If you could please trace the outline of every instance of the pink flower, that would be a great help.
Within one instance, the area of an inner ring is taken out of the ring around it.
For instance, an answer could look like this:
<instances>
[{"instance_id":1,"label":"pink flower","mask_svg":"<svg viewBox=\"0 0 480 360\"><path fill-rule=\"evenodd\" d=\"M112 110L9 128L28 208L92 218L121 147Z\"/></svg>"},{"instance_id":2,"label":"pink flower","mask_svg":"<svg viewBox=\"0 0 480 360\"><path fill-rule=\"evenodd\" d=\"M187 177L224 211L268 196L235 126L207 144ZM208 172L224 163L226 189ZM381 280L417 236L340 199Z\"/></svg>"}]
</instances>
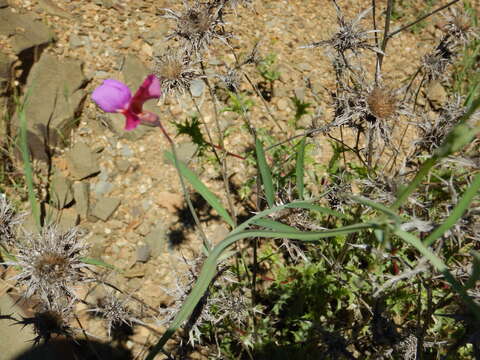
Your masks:
<instances>
[{"instance_id":1,"label":"pink flower","mask_svg":"<svg viewBox=\"0 0 480 360\"><path fill-rule=\"evenodd\" d=\"M125 130L134 130L142 121L155 122L158 120L158 116L152 112L142 110L143 104L148 100L161 97L161 93L160 82L155 75L149 75L133 96L128 86L121 82L113 79L107 79L93 91L92 98L95 102L103 111L111 113L118 112L123 114L126 118Z\"/></svg>"}]
</instances>

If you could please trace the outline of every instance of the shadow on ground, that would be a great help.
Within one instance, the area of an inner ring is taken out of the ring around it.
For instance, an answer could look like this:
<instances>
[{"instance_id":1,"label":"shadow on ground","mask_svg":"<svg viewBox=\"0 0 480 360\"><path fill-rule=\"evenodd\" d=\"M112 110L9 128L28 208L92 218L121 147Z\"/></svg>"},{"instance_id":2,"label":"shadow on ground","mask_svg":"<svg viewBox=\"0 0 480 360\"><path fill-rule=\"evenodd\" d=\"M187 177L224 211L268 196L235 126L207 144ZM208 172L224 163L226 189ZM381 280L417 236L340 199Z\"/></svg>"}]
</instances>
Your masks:
<instances>
[{"instance_id":1,"label":"shadow on ground","mask_svg":"<svg viewBox=\"0 0 480 360\"><path fill-rule=\"evenodd\" d=\"M106 344L98 342L92 340L88 341L84 340L71 340L64 339L60 340L52 340L45 344L39 345L32 348L11 360L96 360L100 359L119 360L132 360L133 356L130 351L124 348L119 348Z\"/></svg>"}]
</instances>

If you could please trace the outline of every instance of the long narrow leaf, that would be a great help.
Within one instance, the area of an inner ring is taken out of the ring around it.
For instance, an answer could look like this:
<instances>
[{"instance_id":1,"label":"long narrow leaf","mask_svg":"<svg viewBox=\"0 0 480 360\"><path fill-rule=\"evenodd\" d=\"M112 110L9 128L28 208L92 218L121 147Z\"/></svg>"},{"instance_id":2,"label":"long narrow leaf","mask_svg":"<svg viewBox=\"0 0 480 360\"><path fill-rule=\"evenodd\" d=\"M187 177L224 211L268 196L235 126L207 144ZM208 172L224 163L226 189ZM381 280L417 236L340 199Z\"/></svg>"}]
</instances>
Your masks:
<instances>
[{"instance_id":1,"label":"long narrow leaf","mask_svg":"<svg viewBox=\"0 0 480 360\"><path fill-rule=\"evenodd\" d=\"M293 208L303 208L315 211L336 217L342 219L348 219L348 216L337 211L329 208L323 207L319 205L311 203L305 202L296 202L288 204L287 203L286 207Z\"/></svg>"},{"instance_id":2,"label":"long narrow leaf","mask_svg":"<svg viewBox=\"0 0 480 360\"><path fill-rule=\"evenodd\" d=\"M316 232L286 231L274 231L262 230L244 231L231 234L227 237L214 248L205 262L200 273L196 283L169 327L156 345L151 350L145 360L153 360L158 353L162 351L163 347L168 340L188 317L191 315L198 303L204 295L216 273L216 269L217 261L221 254L230 246L241 239L257 237L270 238L287 238L305 241L317 241L323 238L345 235L377 226L374 224L365 223L363 224L357 224L341 228Z\"/></svg>"},{"instance_id":3,"label":"long narrow leaf","mask_svg":"<svg viewBox=\"0 0 480 360\"><path fill-rule=\"evenodd\" d=\"M388 208L382 204L376 202L369 199L363 197L353 196L347 196L351 199L363 205L365 205L381 212L393 219L398 223L401 221L400 217L391 209Z\"/></svg>"},{"instance_id":4,"label":"long narrow leaf","mask_svg":"<svg viewBox=\"0 0 480 360\"><path fill-rule=\"evenodd\" d=\"M219 200L203 183L197 176L194 172L189 169L185 164L180 161L178 162L179 170L186 179L187 179L194 188L213 208L228 224L234 227L234 222L228 213ZM174 160L173 156L170 152L166 151L165 154L166 158L174 165Z\"/></svg>"},{"instance_id":5,"label":"long narrow leaf","mask_svg":"<svg viewBox=\"0 0 480 360\"><path fill-rule=\"evenodd\" d=\"M304 168L305 154L306 142L306 138L304 137L301 141L299 145L296 161L296 186L298 194L299 199L302 200L304 199Z\"/></svg>"},{"instance_id":6,"label":"long narrow leaf","mask_svg":"<svg viewBox=\"0 0 480 360\"><path fill-rule=\"evenodd\" d=\"M257 137L256 142L256 146L257 164L259 169L266 198L269 207L272 207L274 204L274 191L272 175L269 167L266 160L263 146L260 140Z\"/></svg>"},{"instance_id":7,"label":"long narrow leaf","mask_svg":"<svg viewBox=\"0 0 480 360\"><path fill-rule=\"evenodd\" d=\"M277 231L287 231L296 230L295 228L285 224L269 219L264 218L260 218L251 223L265 228L270 229Z\"/></svg>"},{"instance_id":8,"label":"long narrow leaf","mask_svg":"<svg viewBox=\"0 0 480 360\"><path fill-rule=\"evenodd\" d=\"M434 241L441 237L445 232L455 225L467 209L480 189L480 174L477 174L469 188L467 189L458 203L446 220L437 228L424 240L424 244L427 246L431 245Z\"/></svg>"},{"instance_id":9,"label":"long narrow leaf","mask_svg":"<svg viewBox=\"0 0 480 360\"><path fill-rule=\"evenodd\" d=\"M39 204L35 194L34 182L33 177L33 170L30 157L30 153L28 145L27 130L27 121L25 113L25 107L29 94L29 90L25 96L25 99L23 105L17 104L17 110L20 123L20 150L22 157L24 168L25 182L26 180L28 191L28 197L31 208L32 215L34 219L39 231L41 226Z\"/></svg>"}]
</instances>

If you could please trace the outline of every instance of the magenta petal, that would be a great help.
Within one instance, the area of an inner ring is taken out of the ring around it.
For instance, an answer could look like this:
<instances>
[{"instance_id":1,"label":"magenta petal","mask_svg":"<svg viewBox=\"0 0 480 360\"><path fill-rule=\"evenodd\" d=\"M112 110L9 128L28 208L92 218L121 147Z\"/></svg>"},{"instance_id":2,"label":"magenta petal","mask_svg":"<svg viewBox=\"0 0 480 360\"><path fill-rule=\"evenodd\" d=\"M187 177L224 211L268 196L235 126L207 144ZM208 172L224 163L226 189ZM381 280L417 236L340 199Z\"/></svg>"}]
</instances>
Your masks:
<instances>
[{"instance_id":1,"label":"magenta petal","mask_svg":"<svg viewBox=\"0 0 480 360\"><path fill-rule=\"evenodd\" d=\"M155 75L149 75L144 81L135 94L132 99L130 103L130 108L134 113L138 114L142 112L142 107L144 102L150 99L159 98L161 95L161 89L160 82Z\"/></svg>"},{"instance_id":2,"label":"magenta petal","mask_svg":"<svg viewBox=\"0 0 480 360\"><path fill-rule=\"evenodd\" d=\"M135 129L141 122L141 120L138 115L130 111L125 111L127 112L123 112L126 118L125 128L124 129L128 131Z\"/></svg>"},{"instance_id":3,"label":"magenta petal","mask_svg":"<svg viewBox=\"0 0 480 360\"><path fill-rule=\"evenodd\" d=\"M108 112L115 112L126 108L132 96L130 90L127 85L123 84L123 83L113 79L107 79L99 86L94 90L92 94L92 98L95 102L103 111Z\"/></svg>"}]
</instances>

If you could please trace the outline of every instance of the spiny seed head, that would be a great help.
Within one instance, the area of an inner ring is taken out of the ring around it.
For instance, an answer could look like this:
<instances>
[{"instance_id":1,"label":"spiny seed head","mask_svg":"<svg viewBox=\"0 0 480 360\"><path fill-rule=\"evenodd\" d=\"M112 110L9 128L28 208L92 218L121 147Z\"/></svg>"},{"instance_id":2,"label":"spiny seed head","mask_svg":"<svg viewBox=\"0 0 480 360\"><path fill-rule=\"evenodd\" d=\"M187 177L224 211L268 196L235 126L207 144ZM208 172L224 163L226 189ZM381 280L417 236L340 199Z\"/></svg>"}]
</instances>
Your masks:
<instances>
[{"instance_id":1,"label":"spiny seed head","mask_svg":"<svg viewBox=\"0 0 480 360\"><path fill-rule=\"evenodd\" d=\"M397 109L397 99L388 91L384 88L376 87L367 95L367 101L368 107L371 113L375 118L380 119L387 119L393 116Z\"/></svg>"},{"instance_id":2,"label":"spiny seed head","mask_svg":"<svg viewBox=\"0 0 480 360\"><path fill-rule=\"evenodd\" d=\"M368 41L372 38L371 34L377 31L373 30L363 30L358 24L364 16L370 12L371 8L365 10L357 16L357 18L352 21L347 21L344 17L339 7L334 2L337 12L338 31L328 40L320 41L302 47L305 48L311 48L323 46L332 46L338 53L343 54L349 49L355 53L360 49L368 49L375 52L382 52Z\"/></svg>"},{"instance_id":3,"label":"spiny seed head","mask_svg":"<svg viewBox=\"0 0 480 360\"><path fill-rule=\"evenodd\" d=\"M225 24L222 19L221 14L222 6L218 7L207 4L202 4L197 0L193 6L189 6L187 2L184 2L184 12L178 13L170 9L164 9L166 13L163 17L176 20L176 27L172 34L167 37L185 41L186 48L190 53L194 53L198 55L200 51L206 49L213 39L225 40L228 35L223 32L222 27Z\"/></svg>"},{"instance_id":4,"label":"spiny seed head","mask_svg":"<svg viewBox=\"0 0 480 360\"><path fill-rule=\"evenodd\" d=\"M108 335L110 336L113 329L123 324L130 326L132 325L133 315L131 311L127 305L129 299L127 298L122 300L112 294L108 294L108 295L100 299L97 303L97 307L89 310L98 314L104 318L107 322Z\"/></svg>"},{"instance_id":5,"label":"spiny seed head","mask_svg":"<svg viewBox=\"0 0 480 360\"><path fill-rule=\"evenodd\" d=\"M0 242L11 243L14 241L15 237L16 228L23 220L26 214L16 214L14 210L4 195L0 193Z\"/></svg>"},{"instance_id":6,"label":"spiny seed head","mask_svg":"<svg viewBox=\"0 0 480 360\"><path fill-rule=\"evenodd\" d=\"M430 53L424 56L422 60L422 66L425 72L426 76L429 81L438 79L445 74L447 66L450 64L452 64L457 54L456 46L456 42L454 38L447 34L442 39L435 49Z\"/></svg>"},{"instance_id":7,"label":"spiny seed head","mask_svg":"<svg viewBox=\"0 0 480 360\"><path fill-rule=\"evenodd\" d=\"M174 51L169 49L162 55L154 58L155 65L154 72L156 76L160 79L162 86L162 90L165 95L174 92L178 92L182 94L190 88L190 85L193 79L200 77L199 72L193 68L188 55L184 51L180 50Z\"/></svg>"},{"instance_id":8,"label":"spiny seed head","mask_svg":"<svg viewBox=\"0 0 480 360\"><path fill-rule=\"evenodd\" d=\"M28 234L23 243L17 246L18 252L15 257L15 261L6 262L7 264L21 267L22 272L13 278L26 287L25 297L29 297L36 293L43 301L49 302L56 298L64 296L68 298L76 297L72 288L78 282L84 280L83 269L89 266L81 261L88 247L80 239L82 234L76 227L62 233L55 225L48 225L42 229L41 234Z\"/></svg>"},{"instance_id":9,"label":"spiny seed head","mask_svg":"<svg viewBox=\"0 0 480 360\"><path fill-rule=\"evenodd\" d=\"M478 37L477 30L473 25L472 18L472 11L462 11L457 9L453 9L450 15L446 16L447 23L444 27L445 31L457 42L462 43L467 43L471 37Z\"/></svg>"}]
</instances>

